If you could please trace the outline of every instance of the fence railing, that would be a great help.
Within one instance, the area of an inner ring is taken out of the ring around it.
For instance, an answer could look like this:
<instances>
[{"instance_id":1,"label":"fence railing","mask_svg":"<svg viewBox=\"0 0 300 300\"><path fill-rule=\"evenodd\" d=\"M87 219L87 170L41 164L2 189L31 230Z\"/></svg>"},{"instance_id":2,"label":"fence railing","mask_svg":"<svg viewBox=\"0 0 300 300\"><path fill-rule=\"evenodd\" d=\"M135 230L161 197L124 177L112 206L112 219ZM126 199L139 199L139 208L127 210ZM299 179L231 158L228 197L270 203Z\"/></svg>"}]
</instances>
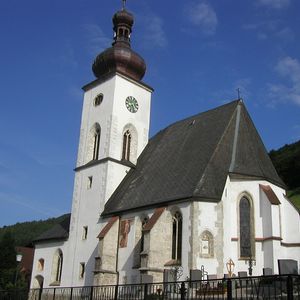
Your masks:
<instances>
[{"instance_id":1,"label":"fence railing","mask_svg":"<svg viewBox=\"0 0 300 300\"><path fill-rule=\"evenodd\" d=\"M207 299L213 299L217 300L222 299L234 300L243 299L285 299L289 300L300 299L300 275L283 275L275 276L245 277L241 277L195 281L187 281L167 283L155 283L141 284L119 285L113 286L107 285L103 286L55 288L35 289L30 290L27 295L29 300L99 300L114 300L118 299L143 300L159 300L168 299L172 300ZM10 298L6 295L7 298L3 298L0 290L0 300L19 299L17 298ZM22 300L26 298L20 298Z\"/></svg>"},{"instance_id":2,"label":"fence railing","mask_svg":"<svg viewBox=\"0 0 300 300\"><path fill-rule=\"evenodd\" d=\"M0 300L27 300L29 294L28 289L16 289L12 288L8 290L1 290L0 288Z\"/></svg>"}]
</instances>

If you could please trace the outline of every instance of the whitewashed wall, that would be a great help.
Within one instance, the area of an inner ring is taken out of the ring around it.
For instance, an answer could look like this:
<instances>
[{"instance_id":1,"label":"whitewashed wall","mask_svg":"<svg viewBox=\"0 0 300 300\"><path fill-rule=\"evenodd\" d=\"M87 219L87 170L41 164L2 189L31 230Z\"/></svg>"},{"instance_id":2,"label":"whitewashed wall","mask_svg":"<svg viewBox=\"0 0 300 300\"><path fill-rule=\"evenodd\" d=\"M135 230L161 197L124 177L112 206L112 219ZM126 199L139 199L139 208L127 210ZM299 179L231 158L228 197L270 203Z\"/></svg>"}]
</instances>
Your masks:
<instances>
[{"instance_id":1,"label":"whitewashed wall","mask_svg":"<svg viewBox=\"0 0 300 300\"><path fill-rule=\"evenodd\" d=\"M135 128L137 133L136 151L137 156L141 153L148 141L151 95L151 89L137 82L131 80L121 75L117 75L86 90L84 95L77 162L76 166L80 167L88 163L91 158L89 154L90 150L91 129L97 122L101 128L99 155L98 159L111 158L120 161L122 154L123 132L126 125L130 124ZM116 162L107 161L85 168L76 171L75 176L69 239L64 245L64 257L63 274L61 286L73 286L92 285L94 265L98 250L98 241L97 237L101 228L100 214L102 213L105 203L125 176L129 168ZM139 108L136 113L132 113L127 110L125 102L127 96L133 96L138 100ZM40 257L44 252L51 252L52 246L43 244L43 253L38 244L36 248L36 256ZM103 101L99 106L94 106L94 98L100 93L104 94ZM86 263L86 269L84 278L79 278L80 263ZM82 239L83 226L88 226L88 232L87 239ZM88 189L88 177L93 177L92 187ZM48 286L49 282L45 280L44 287ZM132 162L136 162L136 156Z\"/></svg>"},{"instance_id":2,"label":"whitewashed wall","mask_svg":"<svg viewBox=\"0 0 300 300\"><path fill-rule=\"evenodd\" d=\"M67 253L67 246L64 241L58 242L53 242L49 241L48 243L41 243L36 245L35 250L32 268L32 273L31 288L38 288L35 285L35 278L38 276L42 276L44 279L44 287L48 287L52 282L51 277L53 265L53 259L56 252L59 248L62 252L64 258ZM44 269L39 271L38 267L38 262L40 259L44 259ZM65 275L67 275L63 269L62 274L62 282Z\"/></svg>"}]
</instances>

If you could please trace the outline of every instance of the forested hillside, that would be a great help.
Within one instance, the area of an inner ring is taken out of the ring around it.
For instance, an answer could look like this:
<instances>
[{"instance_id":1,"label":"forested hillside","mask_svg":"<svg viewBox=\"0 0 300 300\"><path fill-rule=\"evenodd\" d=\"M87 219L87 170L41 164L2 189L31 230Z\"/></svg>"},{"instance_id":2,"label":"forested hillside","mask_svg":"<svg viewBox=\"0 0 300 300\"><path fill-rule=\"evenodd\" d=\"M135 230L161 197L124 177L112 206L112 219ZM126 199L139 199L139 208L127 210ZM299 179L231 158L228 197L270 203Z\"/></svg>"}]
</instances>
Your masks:
<instances>
[{"instance_id":1,"label":"forested hillside","mask_svg":"<svg viewBox=\"0 0 300 300\"><path fill-rule=\"evenodd\" d=\"M288 187L288 188L292 190L296 188L300 187L300 141L292 144L286 145L281 148L277 150L271 150L269 154L272 161L279 175L283 180Z\"/></svg>"},{"instance_id":2,"label":"forested hillside","mask_svg":"<svg viewBox=\"0 0 300 300\"><path fill-rule=\"evenodd\" d=\"M292 144L286 145L277 150L272 150L269 154L272 161L279 175L288 187L288 196L294 203L300 209L300 141L299 141Z\"/></svg>"},{"instance_id":3,"label":"forested hillside","mask_svg":"<svg viewBox=\"0 0 300 300\"><path fill-rule=\"evenodd\" d=\"M61 216L56 218L50 218L46 220L35 221L19 223L9 226L5 226L0 229L0 242L6 232L10 232L14 239L16 246L27 246L36 238L44 232L63 220L65 218L65 214Z\"/></svg>"}]
</instances>

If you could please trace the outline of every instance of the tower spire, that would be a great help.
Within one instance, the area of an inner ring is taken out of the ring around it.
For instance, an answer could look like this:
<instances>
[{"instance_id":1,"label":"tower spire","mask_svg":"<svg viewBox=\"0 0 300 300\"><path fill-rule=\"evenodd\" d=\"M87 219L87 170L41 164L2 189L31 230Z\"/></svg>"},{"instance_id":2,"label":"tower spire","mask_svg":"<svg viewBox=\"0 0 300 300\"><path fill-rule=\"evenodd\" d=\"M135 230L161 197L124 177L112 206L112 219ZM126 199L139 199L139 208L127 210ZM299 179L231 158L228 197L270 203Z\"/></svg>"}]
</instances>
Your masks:
<instances>
[{"instance_id":1,"label":"tower spire","mask_svg":"<svg viewBox=\"0 0 300 300\"><path fill-rule=\"evenodd\" d=\"M112 18L114 34L112 45L112 47L105 50L97 56L93 64L93 71L95 76L99 78L115 72L121 73L138 81L142 79L145 73L146 65L142 57L131 49L131 36L134 19L133 15L125 9L125 7L127 0L122 0L122 9L116 12Z\"/></svg>"}]
</instances>

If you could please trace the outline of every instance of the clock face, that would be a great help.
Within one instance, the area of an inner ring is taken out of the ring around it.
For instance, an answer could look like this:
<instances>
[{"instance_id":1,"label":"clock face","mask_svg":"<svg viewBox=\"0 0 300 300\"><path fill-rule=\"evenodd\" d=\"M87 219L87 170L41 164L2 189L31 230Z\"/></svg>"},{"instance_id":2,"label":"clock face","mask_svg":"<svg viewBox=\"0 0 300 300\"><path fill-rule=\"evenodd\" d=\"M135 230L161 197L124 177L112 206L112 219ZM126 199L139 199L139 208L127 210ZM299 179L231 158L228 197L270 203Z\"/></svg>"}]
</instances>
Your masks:
<instances>
[{"instance_id":1,"label":"clock face","mask_svg":"<svg viewBox=\"0 0 300 300\"><path fill-rule=\"evenodd\" d=\"M137 111L139 107L139 105L136 99L132 96L128 96L125 101L125 104L128 110L132 113L138 112Z\"/></svg>"}]
</instances>

